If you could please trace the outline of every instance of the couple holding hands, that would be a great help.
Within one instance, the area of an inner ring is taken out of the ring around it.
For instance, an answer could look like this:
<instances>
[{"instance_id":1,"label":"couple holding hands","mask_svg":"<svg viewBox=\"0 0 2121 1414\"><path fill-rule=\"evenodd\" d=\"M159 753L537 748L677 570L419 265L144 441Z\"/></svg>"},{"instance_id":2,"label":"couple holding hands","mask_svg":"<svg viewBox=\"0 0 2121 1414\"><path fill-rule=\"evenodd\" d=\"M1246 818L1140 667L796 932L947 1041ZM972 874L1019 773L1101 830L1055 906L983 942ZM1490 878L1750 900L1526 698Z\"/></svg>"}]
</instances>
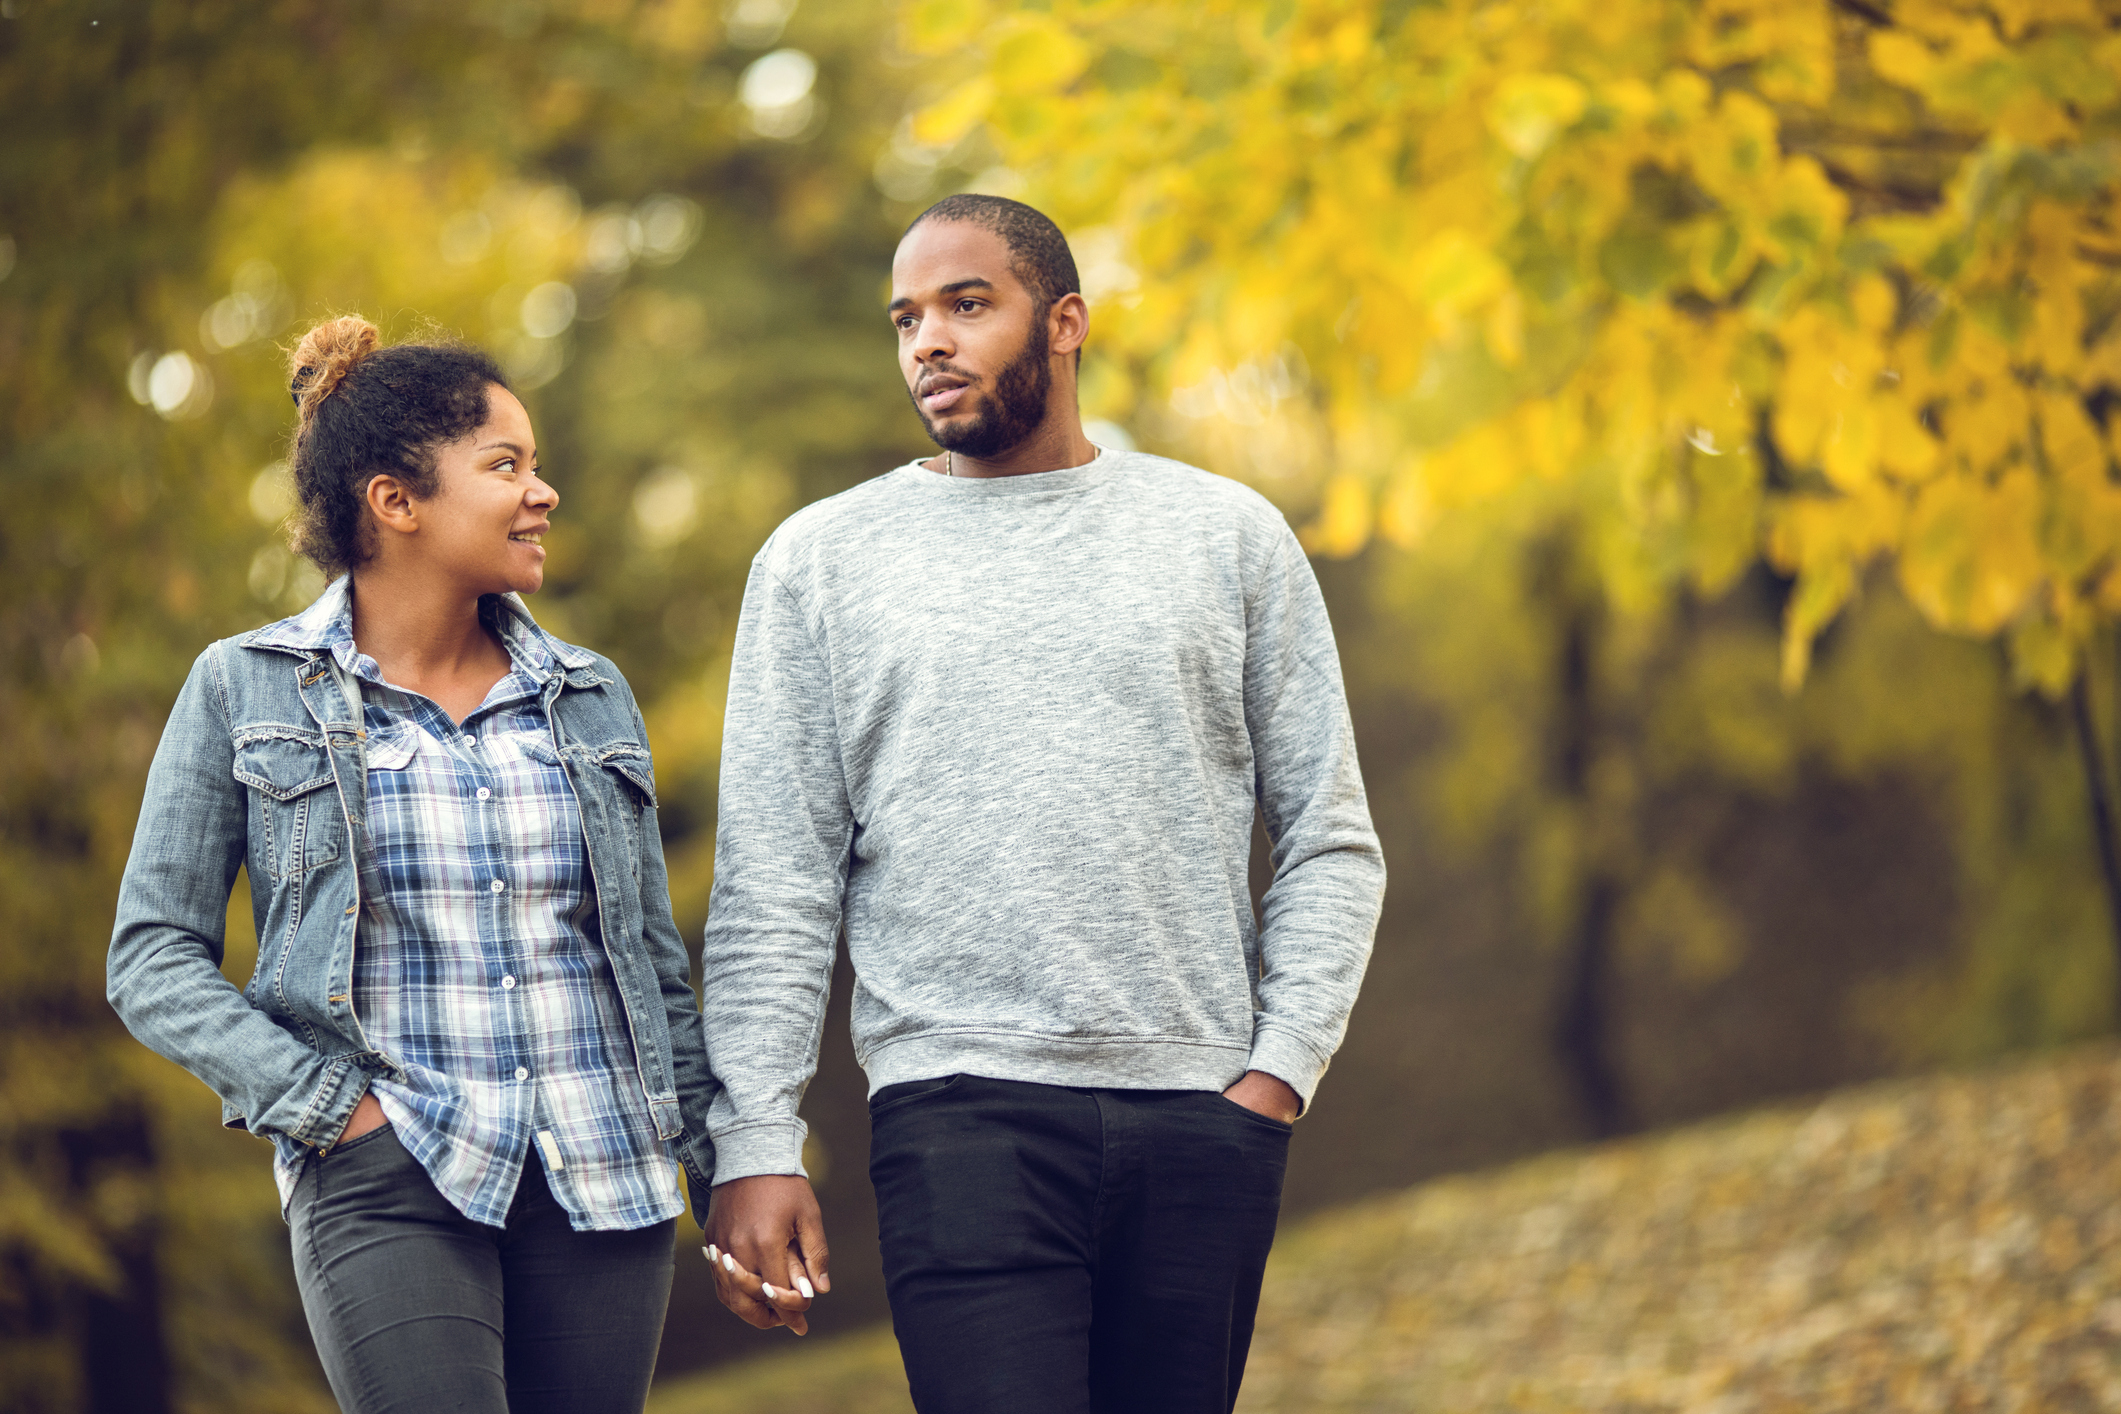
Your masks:
<instances>
[{"instance_id":1,"label":"couple holding hands","mask_svg":"<svg viewBox=\"0 0 2121 1414\"><path fill-rule=\"evenodd\" d=\"M207 647L178 698L151 769L109 955L109 997L133 1033L219 1094L225 1123L270 1138L305 1311L333 1391L346 1411L639 1411L653 1371L688 1187L723 1302L752 1325L794 1328L831 1283L797 1107L814 1068L839 936L855 966L854 1042L870 1084L873 1177L890 1307L917 1407L943 1411L1227 1411L1236 1400L1293 1126L1339 1042L1366 963L1383 887L1329 622L1307 560L1280 514L1255 493L1200 469L1087 441L1074 376L1089 317L1065 239L1038 211L997 197L956 196L922 214L897 248L889 309L909 394L941 451L791 516L753 560L737 633L725 724L714 879L697 996L670 909L646 727L618 668L539 629L519 597L540 588L554 488L541 478L530 419L491 360L461 345L379 346L373 326L343 318L312 329L293 355L300 548L336 579L302 614ZM246 865L260 950L242 991L220 973L228 891ZM1255 810L1272 844L1273 882L1256 922L1247 881Z\"/></svg>"}]
</instances>

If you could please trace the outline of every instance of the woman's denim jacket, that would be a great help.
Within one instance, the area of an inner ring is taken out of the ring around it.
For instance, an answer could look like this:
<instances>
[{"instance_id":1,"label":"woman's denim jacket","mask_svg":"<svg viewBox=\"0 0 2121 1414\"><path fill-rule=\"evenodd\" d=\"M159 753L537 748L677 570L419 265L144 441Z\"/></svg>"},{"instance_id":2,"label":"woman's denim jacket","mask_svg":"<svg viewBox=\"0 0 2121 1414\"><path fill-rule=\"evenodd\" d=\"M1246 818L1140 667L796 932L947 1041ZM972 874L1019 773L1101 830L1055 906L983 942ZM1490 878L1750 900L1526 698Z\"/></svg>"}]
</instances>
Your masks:
<instances>
[{"instance_id":1,"label":"woman's denim jacket","mask_svg":"<svg viewBox=\"0 0 2121 1414\"><path fill-rule=\"evenodd\" d=\"M108 998L135 1037L204 1080L223 1100L223 1123L270 1137L290 1167L336 1141L373 1076L396 1077L393 1059L369 1047L351 1000L360 906L355 840L366 839L366 746L353 686L328 652L295 645L286 621L209 645L190 672L156 751L122 888L108 966ZM565 768L579 799L603 937L630 1031L642 1090L660 1138L677 1138L697 1202L703 1205L714 1167L706 1119L715 1091L685 948L672 920L646 731L629 688L611 661L546 636L561 667L547 680L543 700ZM241 993L221 974L226 906L239 866L247 866L259 947L255 972ZM502 609L530 616L512 594Z\"/></svg>"}]
</instances>

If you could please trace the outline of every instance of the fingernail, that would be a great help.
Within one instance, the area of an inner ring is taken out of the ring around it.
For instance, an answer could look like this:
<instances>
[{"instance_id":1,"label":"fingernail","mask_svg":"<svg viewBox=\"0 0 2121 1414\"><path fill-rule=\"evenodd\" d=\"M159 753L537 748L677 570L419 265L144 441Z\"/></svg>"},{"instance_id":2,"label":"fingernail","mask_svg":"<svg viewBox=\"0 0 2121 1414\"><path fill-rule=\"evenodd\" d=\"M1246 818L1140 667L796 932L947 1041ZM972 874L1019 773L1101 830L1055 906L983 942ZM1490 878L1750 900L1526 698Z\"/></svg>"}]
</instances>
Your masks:
<instances>
[{"instance_id":1,"label":"fingernail","mask_svg":"<svg viewBox=\"0 0 2121 1414\"><path fill-rule=\"evenodd\" d=\"M770 1300L775 1297L775 1291L771 1284L762 1282L762 1291L765 1297Z\"/></svg>"},{"instance_id":2,"label":"fingernail","mask_svg":"<svg viewBox=\"0 0 2121 1414\"><path fill-rule=\"evenodd\" d=\"M719 1260L719 1252L717 1246L710 1244L702 1248L703 1253L711 1263Z\"/></svg>"},{"instance_id":3,"label":"fingernail","mask_svg":"<svg viewBox=\"0 0 2121 1414\"><path fill-rule=\"evenodd\" d=\"M701 1248L704 1257L712 1263L714 1260L714 1248L710 1245Z\"/></svg>"},{"instance_id":4,"label":"fingernail","mask_svg":"<svg viewBox=\"0 0 2121 1414\"><path fill-rule=\"evenodd\" d=\"M810 1282L799 1276L796 1280L796 1285L802 1296L807 1299L814 1298L815 1292Z\"/></svg>"},{"instance_id":5,"label":"fingernail","mask_svg":"<svg viewBox=\"0 0 2121 1414\"><path fill-rule=\"evenodd\" d=\"M721 1256L720 1260L725 1270L732 1273L737 1271L737 1265L732 1257L725 1252Z\"/></svg>"}]
</instances>

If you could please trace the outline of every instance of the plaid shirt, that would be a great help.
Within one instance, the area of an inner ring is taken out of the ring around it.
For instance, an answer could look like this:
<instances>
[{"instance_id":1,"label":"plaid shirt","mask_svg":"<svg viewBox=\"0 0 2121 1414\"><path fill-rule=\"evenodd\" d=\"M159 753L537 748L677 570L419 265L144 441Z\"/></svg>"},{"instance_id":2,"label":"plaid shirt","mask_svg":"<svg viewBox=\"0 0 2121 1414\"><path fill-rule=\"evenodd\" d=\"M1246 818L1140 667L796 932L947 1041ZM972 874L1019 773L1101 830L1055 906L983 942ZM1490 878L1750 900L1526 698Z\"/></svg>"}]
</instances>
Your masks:
<instances>
[{"instance_id":1,"label":"plaid shirt","mask_svg":"<svg viewBox=\"0 0 2121 1414\"><path fill-rule=\"evenodd\" d=\"M541 693L560 660L558 648L511 598L483 599L481 612L507 648L513 666L460 725L426 697L389 685L352 640L350 596L342 579L294 622L360 682L367 739L368 830L358 863L362 906L353 971L354 1007L368 1041L405 1074L371 1084L398 1137L455 1207L474 1221L502 1227L534 1141L552 1190L578 1230L634 1230L674 1216L684 1209L676 1146L658 1139L638 1082L628 1023L602 943L595 890L577 801L554 744Z\"/></svg>"}]
</instances>

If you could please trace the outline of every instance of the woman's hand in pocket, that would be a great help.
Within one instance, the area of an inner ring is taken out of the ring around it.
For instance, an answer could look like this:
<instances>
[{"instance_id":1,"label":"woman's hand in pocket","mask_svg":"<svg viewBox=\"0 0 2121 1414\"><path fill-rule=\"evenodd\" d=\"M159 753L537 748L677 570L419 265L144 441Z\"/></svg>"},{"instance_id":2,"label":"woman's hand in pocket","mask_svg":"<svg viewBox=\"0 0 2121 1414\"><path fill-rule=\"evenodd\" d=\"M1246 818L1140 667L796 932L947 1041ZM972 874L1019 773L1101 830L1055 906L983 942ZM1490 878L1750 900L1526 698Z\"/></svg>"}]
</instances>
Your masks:
<instances>
[{"instance_id":1,"label":"woman's hand in pocket","mask_svg":"<svg viewBox=\"0 0 2121 1414\"><path fill-rule=\"evenodd\" d=\"M384 1126L388 1121L375 1094L371 1091L364 1093L333 1147L337 1147Z\"/></svg>"}]
</instances>

